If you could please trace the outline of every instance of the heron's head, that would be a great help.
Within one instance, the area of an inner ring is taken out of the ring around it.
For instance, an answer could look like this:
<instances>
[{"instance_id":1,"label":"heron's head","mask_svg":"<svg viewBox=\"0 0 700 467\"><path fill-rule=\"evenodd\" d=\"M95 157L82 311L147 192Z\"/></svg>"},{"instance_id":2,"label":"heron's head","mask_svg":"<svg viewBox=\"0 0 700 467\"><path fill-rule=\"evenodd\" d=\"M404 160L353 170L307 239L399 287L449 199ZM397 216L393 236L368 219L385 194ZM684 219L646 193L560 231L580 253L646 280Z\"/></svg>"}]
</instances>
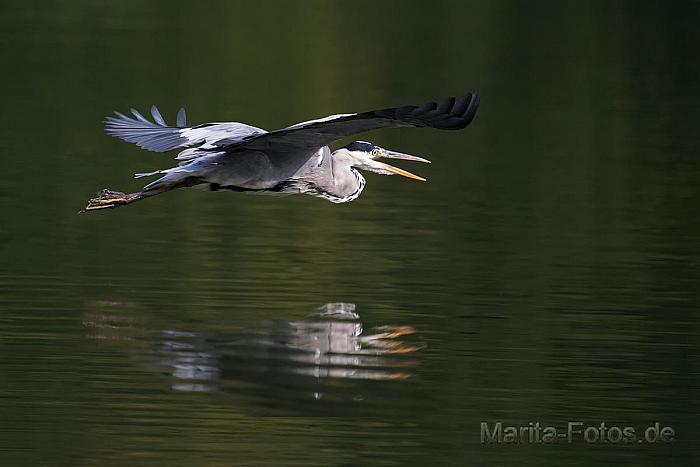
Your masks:
<instances>
[{"instance_id":1,"label":"heron's head","mask_svg":"<svg viewBox=\"0 0 700 467\"><path fill-rule=\"evenodd\" d=\"M365 170L385 175L391 175L398 174L415 180L426 181L421 177L399 168L380 161L377 159L399 159L430 163L427 159L385 149L368 142L360 141L355 141L340 149L345 151L350 159L350 164L358 169Z\"/></svg>"}]
</instances>

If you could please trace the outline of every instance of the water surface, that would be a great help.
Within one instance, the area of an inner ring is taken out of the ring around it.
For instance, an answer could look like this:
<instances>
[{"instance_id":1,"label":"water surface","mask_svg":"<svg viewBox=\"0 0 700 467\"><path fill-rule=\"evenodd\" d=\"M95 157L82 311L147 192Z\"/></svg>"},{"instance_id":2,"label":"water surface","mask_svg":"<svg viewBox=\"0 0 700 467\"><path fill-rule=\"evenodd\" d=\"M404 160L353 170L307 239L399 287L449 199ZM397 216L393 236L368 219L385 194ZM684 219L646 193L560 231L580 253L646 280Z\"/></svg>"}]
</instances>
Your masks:
<instances>
[{"instance_id":1,"label":"water surface","mask_svg":"<svg viewBox=\"0 0 700 467\"><path fill-rule=\"evenodd\" d=\"M534 4L530 2L362 2L252 3L7 1L0 8L0 51L4 110L0 115L3 167L0 239L0 464L5 465L514 465L694 465L698 459L699 394L700 172L699 6L695 1L653 5L634 2ZM191 122L239 120L270 129L321 116L424 101L479 88L483 103L474 124L461 133L406 129L375 132L361 139L433 160L432 166L406 167L429 179L428 184L369 174L367 188L357 201L343 206L304 196L276 198L179 190L123 209L80 216L76 213L99 188L138 189L130 174L170 166L170 155L149 153L102 134L101 119L112 111L158 104L168 120L184 104ZM662 445L481 445L481 421L521 425L534 421L563 427L569 421L643 428L656 421L676 429L676 442Z\"/></svg>"}]
</instances>

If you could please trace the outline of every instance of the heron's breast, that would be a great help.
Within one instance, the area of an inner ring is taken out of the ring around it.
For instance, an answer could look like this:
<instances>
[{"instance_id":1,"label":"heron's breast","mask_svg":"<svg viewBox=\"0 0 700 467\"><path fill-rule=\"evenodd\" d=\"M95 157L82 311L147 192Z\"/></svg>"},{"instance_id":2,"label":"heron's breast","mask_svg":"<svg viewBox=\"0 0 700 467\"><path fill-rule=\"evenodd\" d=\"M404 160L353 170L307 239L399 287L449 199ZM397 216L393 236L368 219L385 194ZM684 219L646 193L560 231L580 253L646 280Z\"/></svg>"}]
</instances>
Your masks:
<instances>
[{"instance_id":1,"label":"heron's breast","mask_svg":"<svg viewBox=\"0 0 700 467\"><path fill-rule=\"evenodd\" d=\"M236 186L251 189L264 189L272 187L276 184L274 167L267 155L265 153L256 151L248 151L228 155L216 166L212 168L205 177L205 181L209 183L217 184L221 186Z\"/></svg>"}]
</instances>

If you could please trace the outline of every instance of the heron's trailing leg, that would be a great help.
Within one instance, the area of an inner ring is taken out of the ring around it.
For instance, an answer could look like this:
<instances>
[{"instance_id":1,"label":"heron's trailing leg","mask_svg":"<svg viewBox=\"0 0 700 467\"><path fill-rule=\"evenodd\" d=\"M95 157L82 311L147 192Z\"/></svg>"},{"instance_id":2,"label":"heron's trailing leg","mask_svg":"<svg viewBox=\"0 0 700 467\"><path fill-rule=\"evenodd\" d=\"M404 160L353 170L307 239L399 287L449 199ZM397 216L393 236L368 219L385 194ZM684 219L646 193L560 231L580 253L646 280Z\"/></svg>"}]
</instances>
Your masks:
<instances>
[{"instance_id":1,"label":"heron's trailing leg","mask_svg":"<svg viewBox=\"0 0 700 467\"><path fill-rule=\"evenodd\" d=\"M143 191L128 193L119 192L106 189L102 190L97 197L89 200L87 205L81 212L114 208L126 205L175 189L195 186L201 183L200 177L187 177L174 183L166 184L156 187L144 189Z\"/></svg>"},{"instance_id":2,"label":"heron's trailing leg","mask_svg":"<svg viewBox=\"0 0 700 467\"><path fill-rule=\"evenodd\" d=\"M89 200L87 206L80 212L85 212L95 210L114 208L132 203L154 195L159 193L162 191L125 193L105 189L100 192L98 197Z\"/></svg>"}]
</instances>

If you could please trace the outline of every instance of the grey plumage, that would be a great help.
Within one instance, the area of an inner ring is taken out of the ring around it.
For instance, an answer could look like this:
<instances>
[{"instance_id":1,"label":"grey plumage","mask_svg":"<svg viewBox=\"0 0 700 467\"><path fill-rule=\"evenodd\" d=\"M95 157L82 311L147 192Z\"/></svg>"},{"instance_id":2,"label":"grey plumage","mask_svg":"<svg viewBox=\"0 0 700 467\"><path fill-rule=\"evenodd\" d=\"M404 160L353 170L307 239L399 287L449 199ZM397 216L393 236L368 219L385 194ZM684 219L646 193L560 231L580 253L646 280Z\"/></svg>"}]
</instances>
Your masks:
<instances>
[{"instance_id":1,"label":"grey plumage","mask_svg":"<svg viewBox=\"0 0 700 467\"><path fill-rule=\"evenodd\" d=\"M241 123L234 122L226 123L211 123L190 127L186 127L186 116L184 108L180 109L177 116L177 123L175 127L168 126L155 105L150 109L154 122L150 121L135 109L131 109L134 119L115 111L116 117L106 117L105 122L105 129L106 133L137 145L146 150L157 152L165 152L179 148L184 148L204 144L212 145L221 139L232 138L239 138L265 132L261 129Z\"/></svg>"},{"instance_id":2,"label":"grey plumage","mask_svg":"<svg viewBox=\"0 0 700 467\"><path fill-rule=\"evenodd\" d=\"M107 117L105 120L105 130L107 134L118 137L128 142L135 143L140 147L150 151L163 152L190 145L194 143L181 136L179 127L168 127L157 108L153 105L152 112L155 123L151 122L144 117L136 109L130 109L135 118L129 117L119 112L114 112L118 117Z\"/></svg>"},{"instance_id":3,"label":"grey plumage","mask_svg":"<svg viewBox=\"0 0 700 467\"><path fill-rule=\"evenodd\" d=\"M106 117L105 132L150 151L164 152L183 147L176 159L180 161L176 167L135 175L139 177L163 174L161 178L145 186L141 192L126 194L108 191L88 204L86 210L104 209L122 205L180 187L198 187L214 191L225 190L279 194L304 193L324 198L334 202L348 202L358 197L366 182L357 169L367 170L388 175L397 174L421 180L425 179L376 160L383 157L428 162L424 159L383 149L373 145L349 145L331 153L328 145L345 137L380 128L403 127L428 127L454 130L464 128L474 119L480 100L478 91L459 97L451 97L417 106L394 107L359 113L340 114L300 123L284 128L268 132L260 128L238 122L210 123L187 127L184 108L179 110L175 126L169 126L157 108L151 107L152 122L132 108L132 118L115 111L116 117Z\"/></svg>"}]
</instances>

